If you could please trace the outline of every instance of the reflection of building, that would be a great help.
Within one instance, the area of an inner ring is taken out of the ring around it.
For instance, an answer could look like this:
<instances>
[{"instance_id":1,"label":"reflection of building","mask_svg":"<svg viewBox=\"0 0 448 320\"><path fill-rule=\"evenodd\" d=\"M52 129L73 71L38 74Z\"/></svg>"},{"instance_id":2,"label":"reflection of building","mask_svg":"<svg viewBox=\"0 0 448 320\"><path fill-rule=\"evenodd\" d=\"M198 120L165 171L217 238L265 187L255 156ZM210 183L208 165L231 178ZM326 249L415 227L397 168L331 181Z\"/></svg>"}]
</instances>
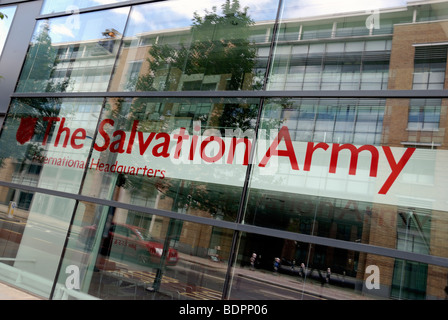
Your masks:
<instances>
[{"instance_id":1,"label":"reflection of building","mask_svg":"<svg viewBox=\"0 0 448 320\"><path fill-rule=\"evenodd\" d=\"M218 256L227 261L235 257L242 266L253 250L263 257L264 268L271 268L269 257L279 255L286 260L307 261L313 268L324 270L331 264L334 273L356 279L355 290L370 293L363 285L366 266L376 265L380 268L382 289L378 296L392 298L444 298L445 281L447 277L446 210L430 210L434 179L446 186L446 177L433 173L440 160L428 156L426 168L416 174L403 173L404 183L421 184L421 198L402 197L392 205L375 200L370 202L347 198L333 198L323 193L312 195L257 189L249 185L236 187L218 179L214 183L190 180L185 177L161 182L132 180L124 175L87 171L78 172L83 197L74 216L75 230L86 225L103 223L107 205L99 200L112 200L121 205L113 210L116 222L138 225L149 230L154 237L169 238L180 252L196 257ZM414 147L430 153L446 149L447 100L438 90L446 89L447 37L445 33L448 6L443 1L421 6L420 3L378 12L380 22L367 27L366 21L375 13L348 14L300 19L294 17L283 20L277 27L272 21L256 22L250 29L250 49L257 50L252 72L243 71L238 94L250 92L254 97L266 99L260 121L267 126L274 122L287 126L292 140L300 142L386 146L399 148ZM183 55L191 37L191 27L129 34L118 30L105 30L102 39L53 42L48 50L54 57L51 72L35 74L19 82L17 99L25 97L35 89L43 98L57 96L59 88L64 88L59 104L76 115L73 126L88 126L94 135L98 118L116 119L117 136L126 133L128 139L135 118L148 132L168 132L181 127L191 128L197 120L204 129L235 129L237 125L221 121L226 111L241 108L240 104L219 102L221 91L228 89L232 74L224 72L199 72L200 68L185 68L195 55L183 64L175 59ZM0 172L3 181L33 187L23 191L2 185L0 196L3 205L15 200L26 217L36 190L45 193L45 188L77 194L67 186L73 182L73 175L65 169L54 170L25 161L10 159L6 153L5 165ZM235 219L248 230L235 248L233 223ZM100 156L112 164L121 156L112 152ZM80 101L84 92L95 92L96 101ZM150 49L170 49L168 55L151 56ZM178 91L195 91L194 100L183 99ZM259 85L266 74L269 78L264 92ZM278 92L291 92L291 97L269 95ZM271 237L263 235L258 227L271 230ZM239 205L243 192L247 192L247 203ZM256 113L249 113L251 127L256 121ZM440 258L442 262L431 264L430 256ZM144 91L141 96L133 100L132 92ZM246 109L257 111L258 101ZM100 107L103 95L105 107L100 117ZM29 52L43 44L34 42ZM226 48L233 48L235 43L229 40ZM143 87L137 86L140 79L146 80ZM275 38L275 52L269 52ZM136 141L145 144L142 134Z\"/></svg>"}]
</instances>

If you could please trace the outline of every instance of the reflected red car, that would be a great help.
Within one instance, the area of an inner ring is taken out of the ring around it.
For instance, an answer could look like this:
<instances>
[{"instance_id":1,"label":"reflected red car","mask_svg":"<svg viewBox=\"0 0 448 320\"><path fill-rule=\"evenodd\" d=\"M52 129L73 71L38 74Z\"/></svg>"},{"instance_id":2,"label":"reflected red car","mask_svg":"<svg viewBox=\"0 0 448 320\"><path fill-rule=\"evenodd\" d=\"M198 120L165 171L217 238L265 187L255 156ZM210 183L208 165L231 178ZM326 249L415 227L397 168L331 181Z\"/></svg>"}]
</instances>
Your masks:
<instances>
[{"instance_id":1,"label":"reflected red car","mask_svg":"<svg viewBox=\"0 0 448 320\"><path fill-rule=\"evenodd\" d=\"M145 229L130 225L113 223L109 229L108 236L103 239L101 246L101 254L120 259L133 259L142 264L160 264L164 246L163 241L159 241L151 237ZM97 227L95 226L88 226L83 228L79 236L79 242L83 244L86 248L90 249L93 243ZM168 248L166 255L165 265L170 266L175 266L178 261L178 253L176 249L172 248Z\"/></svg>"}]
</instances>

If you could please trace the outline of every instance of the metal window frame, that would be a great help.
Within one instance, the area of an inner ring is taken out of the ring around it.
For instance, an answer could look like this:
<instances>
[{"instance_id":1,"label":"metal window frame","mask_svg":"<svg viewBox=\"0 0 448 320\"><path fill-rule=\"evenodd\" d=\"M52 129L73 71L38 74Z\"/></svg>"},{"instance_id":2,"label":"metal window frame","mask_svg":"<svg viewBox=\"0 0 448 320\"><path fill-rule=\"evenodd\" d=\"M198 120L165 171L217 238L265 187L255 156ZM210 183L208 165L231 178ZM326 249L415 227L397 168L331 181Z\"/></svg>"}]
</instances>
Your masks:
<instances>
[{"instance_id":1,"label":"metal window frame","mask_svg":"<svg viewBox=\"0 0 448 320\"><path fill-rule=\"evenodd\" d=\"M102 92L62 92L56 93L52 92L44 93L13 93L10 98L78 98L82 97L87 98L181 98L384 98L396 99L400 98L404 99L421 98L448 98L448 89L439 90L346 90L329 90L281 91L277 90L255 91L156 91L134 92L114 91Z\"/></svg>"},{"instance_id":2,"label":"metal window frame","mask_svg":"<svg viewBox=\"0 0 448 320\"><path fill-rule=\"evenodd\" d=\"M190 215L183 215L175 212L129 204L111 200L101 199L94 197L54 190L0 181L0 186L36 193L42 193L47 195L69 199L80 202L85 202L140 212L194 223L207 225L241 232L250 233L303 242L311 244L320 245L361 252L371 254L425 263L448 268L448 258L410 252L401 251L397 249L382 247L366 244L310 235L251 225Z\"/></svg>"},{"instance_id":3,"label":"metal window frame","mask_svg":"<svg viewBox=\"0 0 448 320\"><path fill-rule=\"evenodd\" d=\"M41 14L35 18L39 20L57 17L67 16L73 14L79 14L97 11L127 7L143 4L153 3L160 2L168 0L154 0L150 1L146 0L131 0L127 1L113 3L83 8L79 8L79 10L75 12L73 11L65 11L45 14Z\"/></svg>"},{"instance_id":4,"label":"metal window frame","mask_svg":"<svg viewBox=\"0 0 448 320\"><path fill-rule=\"evenodd\" d=\"M371 254L425 263L448 268L448 258L402 251L395 249L366 244L291 232L275 229L243 224L238 218L235 222L225 221L189 215L183 215L178 213L108 200L87 196L81 194L70 193L2 181L0 181L0 186L75 200L77 203L84 202L137 211L148 214L153 214L165 217L227 229L234 231L232 259L229 263L226 280L230 275L236 253L237 237L243 233L252 233L303 242L315 245L321 245ZM138 97L153 98L260 98L260 111L265 99L288 98L368 98L381 99L444 98L448 98L448 90L324 90L280 91L276 90L270 91L265 88L260 91L181 91L121 92L87 92L33 93L12 93L8 98L104 98L134 98ZM151 1L139 0L130 0L121 2L79 9L78 14L158 2L167 0L155 0ZM73 11L45 14L38 14L35 20L40 20L72 15ZM246 176L246 182L241 194L241 202L239 211L241 215L249 186L250 171ZM29 2L42 2L42 0L35 1L15 0L0 2L0 5L5 5ZM272 60L272 50L275 45L275 33L271 41L271 49L268 61ZM269 69L267 68L265 83L266 85L269 74ZM226 284L223 289L223 298L226 298ZM278 16L273 26L279 26ZM281 7L282 0L278 0ZM72 215L76 214L75 210Z\"/></svg>"}]
</instances>

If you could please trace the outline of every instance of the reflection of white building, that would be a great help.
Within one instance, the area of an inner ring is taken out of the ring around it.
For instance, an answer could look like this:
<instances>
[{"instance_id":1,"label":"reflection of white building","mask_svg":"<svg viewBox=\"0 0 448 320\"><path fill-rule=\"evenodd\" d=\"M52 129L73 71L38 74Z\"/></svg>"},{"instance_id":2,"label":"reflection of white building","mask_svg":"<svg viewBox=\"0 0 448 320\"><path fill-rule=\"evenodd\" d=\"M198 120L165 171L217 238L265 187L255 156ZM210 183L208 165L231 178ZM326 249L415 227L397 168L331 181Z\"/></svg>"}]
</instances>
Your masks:
<instances>
[{"instance_id":1,"label":"reflection of white building","mask_svg":"<svg viewBox=\"0 0 448 320\"><path fill-rule=\"evenodd\" d=\"M71 92L94 91L106 91L108 86L109 81L114 65L119 45L119 41L112 39L100 40L70 43L53 44L54 48L57 48L57 62L54 69L53 78L56 83L66 81L68 81L68 86L66 91Z\"/></svg>"}]
</instances>

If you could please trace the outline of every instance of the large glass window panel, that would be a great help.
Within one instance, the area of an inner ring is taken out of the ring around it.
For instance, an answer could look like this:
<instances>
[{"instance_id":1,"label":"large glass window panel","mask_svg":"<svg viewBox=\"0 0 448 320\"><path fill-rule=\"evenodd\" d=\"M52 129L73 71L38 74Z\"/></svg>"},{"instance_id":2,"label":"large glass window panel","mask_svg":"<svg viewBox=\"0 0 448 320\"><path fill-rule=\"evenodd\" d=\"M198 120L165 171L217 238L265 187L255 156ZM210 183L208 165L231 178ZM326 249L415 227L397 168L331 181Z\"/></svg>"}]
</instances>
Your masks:
<instances>
[{"instance_id":1,"label":"large glass window panel","mask_svg":"<svg viewBox=\"0 0 448 320\"><path fill-rule=\"evenodd\" d=\"M82 193L86 195L183 213L219 219L235 220L249 159L258 108L258 100L246 99L219 99L194 98L164 99L137 98L133 99L109 99L101 120Z\"/></svg>"},{"instance_id":2,"label":"large glass window panel","mask_svg":"<svg viewBox=\"0 0 448 320\"><path fill-rule=\"evenodd\" d=\"M1 56L5 42L6 42L7 36L16 10L16 6L10 6L6 7L0 6L0 11L3 15L3 19L0 19L0 56ZM1 73L0 76L1 78Z\"/></svg>"},{"instance_id":3,"label":"large glass window panel","mask_svg":"<svg viewBox=\"0 0 448 320\"><path fill-rule=\"evenodd\" d=\"M67 234L75 205L75 201L42 193L36 193L24 190L0 187L0 280L45 298L49 298L54 283Z\"/></svg>"},{"instance_id":4,"label":"large glass window panel","mask_svg":"<svg viewBox=\"0 0 448 320\"><path fill-rule=\"evenodd\" d=\"M362 65L360 84L360 88L366 90L382 90L387 89L387 83L389 70L389 65L388 61L364 61Z\"/></svg>"},{"instance_id":5,"label":"large glass window panel","mask_svg":"<svg viewBox=\"0 0 448 320\"><path fill-rule=\"evenodd\" d=\"M30 99L25 98L13 100L1 133L0 142L1 165L0 170L3 181L61 191L78 193L89 155L101 110L103 99L56 99L44 98Z\"/></svg>"},{"instance_id":6,"label":"large glass window panel","mask_svg":"<svg viewBox=\"0 0 448 320\"><path fill-rule=\"evenodd\" d=\"M336 35L337 37L358 36L368 35L370 31L370 29L366 27L366 23L365 19L359 18L351 19L348 18L343 21L338 21L337 24L337 28Z\"/></svg>"},{"instance_id":7,"label":"large glass window panel","mask_svg":"<svg viewBox=\"0 0 448 320\"><path fill-rule=\"evenodd\" d=\"M133 7L130 15L129 24L124 39L124 45L118 60L118 65L110 90L115 91L129 90L144 91L223 90L261 90L267 60L258 59L257 47L254 40L258 39L265 43L272 36L262 39L252 37L260 32L260 28L267 35L271 34L272 24L257 26L260 20L274 21L278 3L266 1L262 3L250 0L233 1L211 0L200 0L186 6L180 1L162 1ZM129 67L135 67L134 62L143 60L140 70L131 74Z\"/></svg>"},{"instance_id":8,"label":"large glass window panel","mask_svg":"<svg viewBox=\"0 0 448 320\"><path fill-rule=\"evenodd\" d=\"M285 89L292 90L345 90L428 89L432 90L443 89L445 80L446 50L441 50L448 39L444 32L440 32L441 24L435 17L429 18L431 23L423 25L409 22L419 18L422 8L409 3L404 5L398 1L393 1L373 9L370 3L340 3L336 5L330 1L322 1L318 3L297 3L293 1L284 1L281 14L278 38L268 79L268 89L273 90ZM295 44L314 46L326 46L323 42L316 44L312 39L324 38L327 48L326 53L319 64L317 52L311 54L302 62L298 62L298 54L293 50L290 54L290 58L279 52L284 43L283 30L293 29L296 24L300 26L300 39L288 39L288 45ZM277 65L281 61L289 61L291 67L303 65L319 65L320 70L304 71L305 79L303 87L297 80L298 75L288 74L288 77L278 77ZM340 55L343 68L339 75L331 70L334 61L330 61L336 54ZM423 57L420 49L425 47L430 48L430 56ZM446 11L446 3L440 3L436 5L441 12ZM400 10L388 11L389 7L400 7ZM314 63L310 63L310 58L315 59ZM331 10L332 17L326 14ZM434 52L438 52L435 57Z\"/></svg>"},{"instance_id":9,"label":"large glass window panel","mask_svg":"<svg viewBox=\"0 0 448 320\"><path fill-rule=\"evenodd\" d=\"M113 4L125 1L126 0L80 0L82 1L76 0L45 0L43 6L41 10L41 14L47 14L63 12L78 14L80 9L95 7L102 5Z\"/></svg>"},{"instance_id":10,"label":"large glass window panel","mask_svg":"<svg viewBox=\"0 0 448 320\"><path fill-rule=\"evenodd\" d=\"M448 13L446 5L442 2L443 3L427 4L426 4L418 8L416 20L419 22L424 21L430 21L446 19L448 17Z\"/></svg>"},{"instance_id":11,"label":"large glass window panel","mask_svg":"<svg viewBox=\"0 0 448 320\"><path fill-rule=\"evenodd\" d=\"M218 300L222 298L223 286L229 258L233 232L225 229L183 221L145 213L101 206L81 201L78 206L60 271L54 299L81 299L98 298L108 300L164 300L168 299L181 300ZM75 283L66 270L79 270L79 281ZM76 290L72 290L74 285L79 285Z\"/></svg>"},{"instance_id":12,"label":"large glass window panel","mask_svg":"<svg viewBox=\"0 0 448 320\"><path fill-rule=\"evenodd\" d=\"M385 47L386 41L355 41L336 42L294 46L291 51L285 49L290 47L278 45L274 53L273 62L268 83L268 90L294 89L315 90L356 90L360 89L379 90L386 88L389 71L389 65L390 49ZM380 46L383 50L374 50L376 46ZM287 76L284 68L289 68ZM309 47L309 51L305 49Z\"/></svg>"},{"instance_id":13,"label":"large glass window panel","mask_svg":"<svg viewBox=\"0 0 448 320\"><path fill-rule=\"evenodd\" d=\"M411 130L421 131L428 130L438 130L440 125L441 109L441 99L411 99L410 103L408 121L408 129Z\"/></svg>"},{"instance_id":14,"label":"large glass window panel","mask_svg":"<svg viewBox=\"0 0 448 320\"><path fill-rule=\"evenodd\" d=\"M313 23L309 23L311 24L306 24L302 27L303 29L302 30L301 39L306 40L314 39L327 38L331 37L333 27L331 23L325 23L321 25L320 25Z\"/></svg>"},{"instance_id":15,"label":"large glass window panel","mask_svg":"<svg viewBox=\"0 0 448 320\"><path fill-rule=\"evenodd\" d=\"M34 35L29 47L27 55L16 90L18 92L71 92L94 91L106 91L108 87L110 78L119 48L129 10L128 8L101 11L70 16L41 20L37 24Z\"/></svg>"},{"instance_id":16,"label":"large glass window panel","mask_svg":"<svg viewBox=\"0 0 448 320\"><path fill-rule=\"evenodd\" d=\"M276 122L268 120L268 117L273 116L279 118L277 130L285 125L288 129L300 131L304 134L303 138L297 137L291 140L308 142L306 136L317 141L344 143L354 143L353 134L359 134L370 133L381 134L385 104L385 99L379 99L365 100L357 99L291 99L286 103L278 104L272 100L266 104L264 109L266 121L271 124ZM365 142L369 144L377 144L380 142L375 138L366 138ZM346 138L341 138L343 134ZM291 115L297 115L292 118Z\"/></svg>"},{"instance_id":17,"label":"large glass window panel","mask_svg":"<svg viewBox=\"0 0 448 320\"><path fill-rule=\"evenodd\" d=\"M423 46L415 48L414 74L413 81L413 89L443 89L444 87L447 57L447 47L442 45L438 46Z\"/></svg>"},{"instance_id":18,"label":"large glass window panel","mask_svg":"<svg viewBox=\"0 0 448 320\"><path fill-rule=\"evenodd\" d=\"M445 198L444 163L448 154L444 145L440 149L404 148L402 142L414 137L402 117L409 100L359 99L300 99L280 100L270 99L264 106L250 184L249 195L244 220L248 224L336 239L404 250L402 231L399 222L403 208L409 208L421 215L425 212L425 218L417 224L424 229L413 232L412 245L420 254L426 245L428 253L445 257L446 253L439 250L437 240L443 227L444 215L447 210Z\"/></svg>"},{"instance_id":19,"label":"large glass window panel","mask_svg":"<svg viewBox=\"0 0 448 320\"><path fill-rule=\"evenodd\" d=\"M233 269L233 277L230 290L230 299L270 300L274 299L287 300L384 300L408 299L421 300L444 300L448 273L448 269L444 267L399 259L324 245L319 245L288 239L276 238L258 234L244 233L240 238L238 250L238 258ZM329 232L343 232L349 235L352 231L348 227L342 227L336 228L330 224L323 224L319 227Z\"/></svg>"}]
</instances>

